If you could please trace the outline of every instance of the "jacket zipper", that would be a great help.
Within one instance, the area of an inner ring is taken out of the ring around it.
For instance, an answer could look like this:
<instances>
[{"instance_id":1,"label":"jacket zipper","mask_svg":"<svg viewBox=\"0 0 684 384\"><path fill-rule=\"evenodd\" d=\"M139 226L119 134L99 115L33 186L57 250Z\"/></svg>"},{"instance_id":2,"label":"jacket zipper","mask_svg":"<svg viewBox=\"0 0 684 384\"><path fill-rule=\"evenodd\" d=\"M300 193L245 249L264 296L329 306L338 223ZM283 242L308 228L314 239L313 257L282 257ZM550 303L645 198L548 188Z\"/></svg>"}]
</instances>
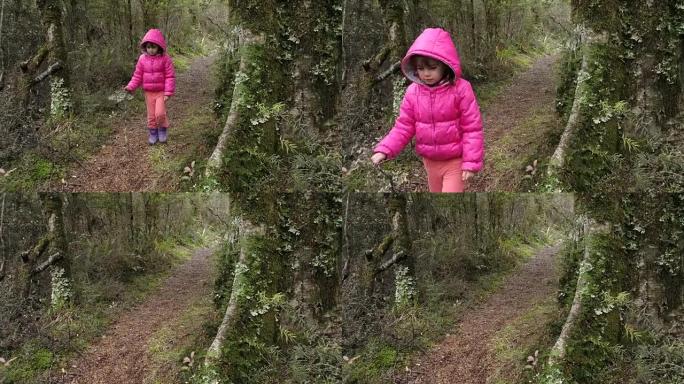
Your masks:
<instances>
[{"instance_id":1,"label":"jacket zipper","mask_svg":"<svg viewBox=\"0 0 684 384\"><path fill-rule=\"evenodd\" d=\"M436 130L434 118L433 107L434 97L434 93L431 89L430 92L430 109L432 124L432 141L433 147L436 147L435 130Z\"/></svg>"}]
</instances>

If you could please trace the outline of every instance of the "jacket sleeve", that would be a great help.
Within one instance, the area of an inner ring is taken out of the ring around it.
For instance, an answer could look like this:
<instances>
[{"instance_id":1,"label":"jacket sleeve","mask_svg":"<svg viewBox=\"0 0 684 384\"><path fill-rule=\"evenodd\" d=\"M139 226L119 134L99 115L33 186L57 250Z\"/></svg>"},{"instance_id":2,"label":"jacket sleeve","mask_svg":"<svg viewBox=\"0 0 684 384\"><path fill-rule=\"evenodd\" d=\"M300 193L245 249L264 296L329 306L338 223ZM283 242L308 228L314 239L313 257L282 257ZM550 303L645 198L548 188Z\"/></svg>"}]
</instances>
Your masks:
<instances>
[{"instance_id":1,"label":"jacket sleeve","mask_svg":"<svg viewBox=\"0 0 684 384\"><path fill-rule=\"evenodd\" d=\"M393 127L390 131L374 148L374 152L384 153L390 159L395 158L415 135L415 116L412 90L409 88L401 103L400 108L399 115Z\"/></svg>"},{"instance_id":2,"label":"jacket sleeve","mask_svg":"<svg viewBox=\"0 0 684 384\"><path fill-rule=\"evenodd\" d=\"M463 79L458 79L459 85L458 87L460 95L459 102L459 107L461 114L460 121L460 125L462 132L462 143L463 147L462 162L462 169L467 171L478 172L482 169L484 154L484 139L481 113L474 93L471 84L467 81Z\"/></svg>"},{"instance_id":3,"label":"jacket sleeve","mask_svg":"<svg viewBox=\"0 0 684 384\"><path fill-rule=\"evenodd\" d=\"M134 72L130 81L126 87L126 89L130 91L134 91L141 85L143 76L143 71L142 56L138 58Z\"/></svg>"},{"instance_id":4,"label":"jacket sleeve","mask_svg":"<svg viewBox=\"0 0 684 384\"><path fill-rule=\"evenodd\" d=\"M175 92L175 70L172 59L168 55L165 64L165 72L164 95L166 96L173 96Z\"/></svg>"}]
</instances>

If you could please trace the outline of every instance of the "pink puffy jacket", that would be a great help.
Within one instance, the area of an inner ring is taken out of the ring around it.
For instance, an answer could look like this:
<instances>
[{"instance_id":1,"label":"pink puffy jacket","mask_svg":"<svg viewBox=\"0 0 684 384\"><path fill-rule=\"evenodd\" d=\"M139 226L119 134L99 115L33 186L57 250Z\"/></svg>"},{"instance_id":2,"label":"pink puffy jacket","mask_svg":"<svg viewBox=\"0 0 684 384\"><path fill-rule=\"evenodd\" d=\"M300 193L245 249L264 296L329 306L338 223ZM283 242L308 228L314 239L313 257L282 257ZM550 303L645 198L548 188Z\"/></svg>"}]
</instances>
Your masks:
<instances>
[{"instance_id":1,"label":"pink puffy jacket","mask_svg":"<svg viewBox=\"0 0 684 384\"><path fill-rule=\"evenodd\" d=\"M472 88L469 82L462 78L459 56L448 32L438 28L431 28L425 30L416 40L408 51L401 64L402 71L413 83L408 88L401 104L399 116L390 132L385 136L373 151L386 154L390 159L396 157L415 135L416 141L416 151L420 156L434 160L445 160L462 157L462 169L474 172L480 171L483 165L484 145L481 114ZM442 61L454 71L456 79L453 84L447 83L431 87L420 81L409 59L414 55L423 55Z\"/></svg>"},{"instance_id":2,"label":"pink puffy jacket","mask_svg":"<svg viewBox=\"0 0 684 384\"><path fill-rule=\"evenodd\" d=\"M143 51L138 60L132 78L126 87L126 89L132 92L142 85L143 91L155 92L159 92L163 91L165 96L172 96L175 91L175 72L172 60L166 53L166 42L160 30L156 29L151 29L145 35L140 44L141 50L144 43L149 42L156 44L161 48L161 52L155 56L151 56Z\"/></svg>"}]
</instances>

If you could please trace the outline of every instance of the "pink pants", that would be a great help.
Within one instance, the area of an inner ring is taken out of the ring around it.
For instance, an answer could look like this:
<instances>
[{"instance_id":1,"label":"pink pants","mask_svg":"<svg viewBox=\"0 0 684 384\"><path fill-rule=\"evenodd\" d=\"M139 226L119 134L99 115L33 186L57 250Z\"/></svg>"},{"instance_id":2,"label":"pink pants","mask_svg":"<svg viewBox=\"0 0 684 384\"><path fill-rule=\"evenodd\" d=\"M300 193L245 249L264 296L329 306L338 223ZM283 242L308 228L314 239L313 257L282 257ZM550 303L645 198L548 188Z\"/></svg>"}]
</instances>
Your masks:
<instances>
[{"instance_id":1,"label":"pink pants","mask_svg":"<svg viewBox=\"0 0 684 384\"><path fill-rule=\"evenodd\" d=\"M464 192L464 184L462 180L462 170L461 166L462 162L461 158L452 159L443 161L432 160L423 157L423 162L428 175L428 183L430 192Z\"/></svg>"},{"instance_id":2,"label":"pink pants","mask_svg":"<svg viewBox=\"0 0 684 384\"><path fill-rule=\"evenodd\" d=\"M147 120L148 128L152 129L157 128L169 128L169 122L166 113L166 109L164 99L164 91L158 92L144 92L147 111Z\"/></svg>"}]
</instances>

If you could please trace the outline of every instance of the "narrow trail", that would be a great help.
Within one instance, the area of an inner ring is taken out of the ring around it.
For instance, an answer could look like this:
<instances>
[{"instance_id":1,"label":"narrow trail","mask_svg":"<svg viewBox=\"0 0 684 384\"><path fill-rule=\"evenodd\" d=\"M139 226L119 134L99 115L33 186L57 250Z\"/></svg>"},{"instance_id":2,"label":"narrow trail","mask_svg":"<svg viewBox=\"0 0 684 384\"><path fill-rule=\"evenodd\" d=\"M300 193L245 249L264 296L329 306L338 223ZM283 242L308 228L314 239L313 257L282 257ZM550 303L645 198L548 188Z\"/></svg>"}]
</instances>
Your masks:
<instances>
[{"instance_id":1,"label":"narrow trail","mask_svg":"<svg viewBox=\"0 0 684 384\"><path fill-rule=\"evenodd\" d=\"M71 170L65 179L65 183L57 184L51 189L69 192L119 192L142 191L176 191L180 174L173 178L161 171L151 163L154 152L163 149L169 159L193 149L188 147L191 143L187 140L178 140L182 136L194 135L207 127L197 127L190 123L196 113L212 114L211 108L213 93L212 78L210 69L215 57L208 56L195 59L187 70L177 74L176 93L167 103L167 109L171 126L168 131L169 139L167 144L148 146L145 112L125 116L116 124L111 138L94 155L79 166ZM137 99L129 102L141 102Z\"/></svg>"},{"instance_id":2,"label":"narrow trail","mask_svg":"<svg viewBox=\"0 0 684 384\"><path fill-rule=\"evenodd\" d=\"M465 192L508 191L521 191L521 182L526 173L524 168L535 159L541 161L551 156L555 143L548 142L555 132L561 129L555 110L557 81L555 67L558 60L558 55L545 55L537 59L530 68L515 75L499 93L481 107L485 139L485 158L483 170L466 184ZM394 174L398 189L415 192L428 192L426 173L420 160L416 157L406 175L401 178Z\"/></svg>"},{"instance_id":3,"label":"narrow trail","mask_svg":"<svg viewBox=\"0 0 684 384\"><path fill-rule=\"evenodd\" d=\"M419 357L408 373L403 374L395 379L395 383L410 384L482 384L489 383L493 373L501 368L493 355L492 339L498 332L519 317L550 297L554 297L556 290L556 280L554 256L559 250L559 246L551 246L542 250L529 261L508 277L501 287L480 306L468 311L460 321L454 334L449 335L436 346Z\"/></svg>"},{"instance_id":4,"label":"narrow trail","mask_svg":"<svg viewBox=\"0 0 684 384\"><path fill-rule=\"evenodd\" d=\"M207 248L196 250L191 259L176 269L159 290L123 315L111 326L109 330L78 359L72 363L63 384L141 384L151 368L151 358L148 354L149 340L154 333L166 324L171 324L191 305L202 298L210 296L212 283L210 259L211 251Z\"/></svg>"},{"instance_id":5,"label":"narrow trail","mask_svg":"<svg viewBox=\"0 0 684 384\"><path fill-rule=\"evenodd\" d=\"M526 159L535 155L543 155L543 144L548 140L549 132L557 129L559 124L555 115L556 89L555 67L558 57L554 55L547 55L538 59L530 69L515 76L511 84L483 109L483 122L485 137L485 167L466 187L466 191L517 191L521 178L525 175Z\"/></svg>"}]
</instances>

